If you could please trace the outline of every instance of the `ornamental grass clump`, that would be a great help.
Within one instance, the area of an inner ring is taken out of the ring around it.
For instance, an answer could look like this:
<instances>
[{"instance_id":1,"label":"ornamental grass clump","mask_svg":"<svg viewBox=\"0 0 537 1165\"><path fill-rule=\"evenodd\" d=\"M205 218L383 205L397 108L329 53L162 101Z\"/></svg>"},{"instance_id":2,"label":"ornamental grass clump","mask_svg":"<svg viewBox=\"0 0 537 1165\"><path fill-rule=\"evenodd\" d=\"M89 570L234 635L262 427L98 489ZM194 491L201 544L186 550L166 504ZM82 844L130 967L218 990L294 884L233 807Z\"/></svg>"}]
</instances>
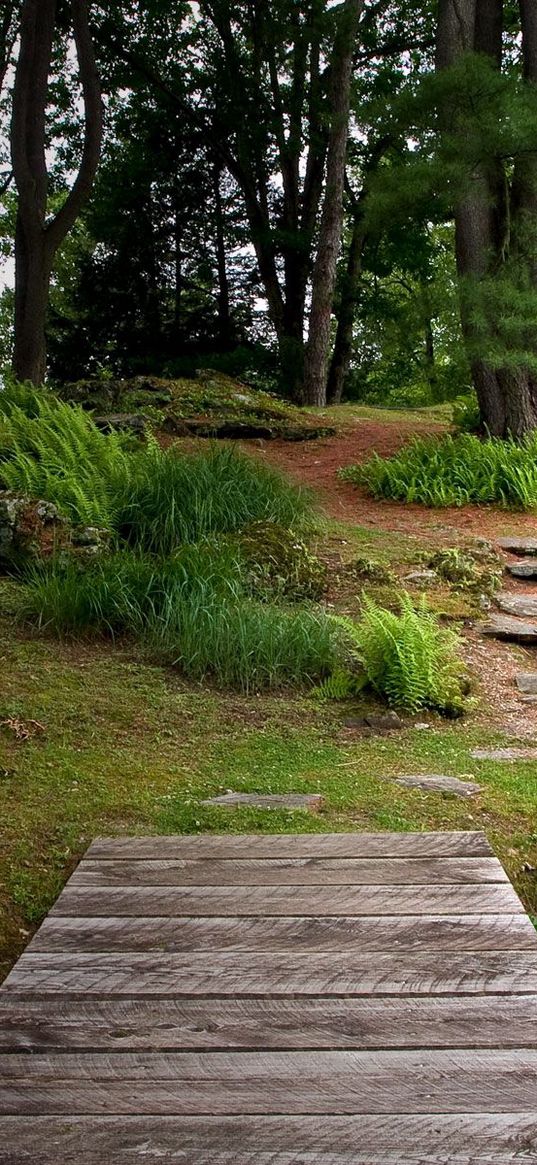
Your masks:
<instances>
[{"instance_id":1,"label":"ornamental grass clump","mask_svg":"<svg viewBox=\"0 0 537 1165\"><path fill-rule=\"evenodd\" d=\"M141 550L162 555L171 554L181 543L192 543L211 535L235 532L252 522L269 521L297 530L312 524L312 503L308 493L288 481L279 473L258 460L235 449L214 447L205 452L186 455L162 450L151 440L145 451L137 456L119 508L118 527L121 535L130 545Z\"/></svg>"},{"instance_id":2,"label":"ornamental grass clump","mask_svg":"<svg viewBox=\"0 0 537 1165\"><path fill-rule=\"evenodd\" d=\"M246 592L241 563L231 548L208 543L183 547L179 553L165 560L126 551L81 566L72 557L33 569L27 574L21 616L57 634L98 635L132 635L160 662L177 666L188 677L199 681L209 677L219 684L246 691L316 682L329 672L336 662L338 632L334 622L322 612L253 601Z\"/></svg>"},{"instance_id":3,"label":"ornamental grass clump","mask_svg":"<svg viewBox=\"0 0 537 1165\"><path fill-rule=\"evenodd\" d=\"M488 438L484 440L469 434L437 438L415 439L391 458L383 459L376 453L363 465L351 466L340 471L340 476L366 488L374 497L421 503L432 507L461 506L471 503L494 504L506 509L531 510L537 507L537 435L530 435L523 440Z\"/></svg>"}]
</instances>

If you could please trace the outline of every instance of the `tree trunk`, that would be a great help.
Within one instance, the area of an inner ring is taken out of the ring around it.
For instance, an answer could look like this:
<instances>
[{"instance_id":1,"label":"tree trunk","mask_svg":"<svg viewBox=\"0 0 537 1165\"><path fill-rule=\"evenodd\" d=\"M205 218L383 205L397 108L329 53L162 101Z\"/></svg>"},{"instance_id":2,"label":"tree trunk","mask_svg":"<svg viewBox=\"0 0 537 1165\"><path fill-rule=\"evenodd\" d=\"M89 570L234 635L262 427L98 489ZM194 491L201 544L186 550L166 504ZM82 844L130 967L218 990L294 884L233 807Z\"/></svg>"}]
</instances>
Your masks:
<instances>
[{"instance_id":1,"label":"tree trunk","mask_svg":"<svg viewBox=\"0 0 537 1165\"><path fill-rule=\"evenodd\" d=\"M16 283L15 287L13 368L16 378L21 381L28 381L37 385L44 382L46 371L46 343L45 330L50 274L50 267L43 234L29 235L25 229L24 216L18 212L16 226L15 243Z\"/></svg>"},{"instance_id":2,"label":"tree trunk","mask_svg":"<svg viewBox=\"0 0 537 1165\"><path fill-rule=\"evenodd\" d=\"M46 116L49 78L56 18L56 0L24 0L21 19L20 46L14 86L11 134L12 165L18 196L15 254L15 326L13 368L16 378L38 384L44 380L46 361L45 329L50 279L55 254L77 218L91 191L99 159L102 130L102 115L100 93L88 21L87 0L71 0L74 36L83 94L85 131L81 164L73 186L61 208L53 219L47 222Z\"/></svg>"},{"instance_id":3,"label":"tree trunk","mask_svg":"<svg viewBox=\"0 0 537 1165\"><path fill-rule=\"evenodd\" d=\"M354 51L363 0L345 0L335 40L331 66L331 79L330 108L331 122L328 143L325 190L319 234L319 240L312 282L312 298L305 361L304 396L306 403L322 406L326 403L327 375L330 344L331 318L335 287L338 255L341 244L346 153L349 129L350 94Z\"/></svg>"},{"instance_id":4,"label":"tree trunk","mask_svg":"<svg viewBox=\"0 0 537 1165\"><path fill-rule=\"evenodd\" d=\"M340 404L352 359L354 323L358 291L358 283L361 273L363 248L366 234L362 213L355 217L349 250L345 275L342 288L335 341L328 378L327 393L327 404Z\"/></svg>"},{"instance_id":5,"label":"tree trunk","mask_svg":"<svg viewBox=\"0 0 537 1165\"><path fill-rule=\"evenodd\" d=\"M218 313L218 331L219 343L222 351L230 350L234 342L233 327L231 318L229 284L227 270L225 226L221 189L221 176L222 166L216 161L213 170L213 185L215 205L215 232L218 285L217 303Z\"/></svg>"}]
</instances>

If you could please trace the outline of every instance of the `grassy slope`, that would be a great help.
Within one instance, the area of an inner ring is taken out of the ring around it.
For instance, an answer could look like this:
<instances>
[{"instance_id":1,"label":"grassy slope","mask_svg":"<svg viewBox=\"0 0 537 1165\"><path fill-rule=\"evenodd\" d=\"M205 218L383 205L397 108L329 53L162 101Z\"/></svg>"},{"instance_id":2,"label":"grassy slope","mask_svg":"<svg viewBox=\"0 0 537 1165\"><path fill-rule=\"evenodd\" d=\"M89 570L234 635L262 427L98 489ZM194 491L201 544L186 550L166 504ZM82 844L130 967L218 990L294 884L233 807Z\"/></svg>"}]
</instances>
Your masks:
<instances>
[{"instance_id":1,"label":"grassy slope","mask_svg":"<svg viewBox=\"0 0 537 1165\"><path fill-rule=\"evenodd\" d=\"M533 764L504 765L471 761L469 750L477 745L513 743L483 724L476 712L463 723L437 721L426 731L408 727L401 733L368 739L349 732L341 721L362 710L348 705L319 705L315 700L293 695L247 698L186 684L175 673L144 663L129 644L85 646L35 638L14 627L9 612L9 588L0 588L0 716L39 721L46 731L19 742L8 728L0 728L0 829L3 839L0 856L0 971L6 971L56 897L64 881L94 835L108 833L338 830L485 829L531 912L537 915L537 881L532 873L521 873L522 863L537 864L537 788ZM208 809L199 804L203 798L229 789L266 792L322 791L325 808L318 816L267 811ZM414 562L421 545L404 534L330 524L327 530L328 555L346 539L345 557L359 554L398 563ZM396 786L378 777L422 771L475 776L485 789L479 800L469 802ZM436 595L436 607L463 616L465 601L446 593ZM331 598L343 609L353 611L357 587L342 585Z\"/></svg>"}]
</instances>

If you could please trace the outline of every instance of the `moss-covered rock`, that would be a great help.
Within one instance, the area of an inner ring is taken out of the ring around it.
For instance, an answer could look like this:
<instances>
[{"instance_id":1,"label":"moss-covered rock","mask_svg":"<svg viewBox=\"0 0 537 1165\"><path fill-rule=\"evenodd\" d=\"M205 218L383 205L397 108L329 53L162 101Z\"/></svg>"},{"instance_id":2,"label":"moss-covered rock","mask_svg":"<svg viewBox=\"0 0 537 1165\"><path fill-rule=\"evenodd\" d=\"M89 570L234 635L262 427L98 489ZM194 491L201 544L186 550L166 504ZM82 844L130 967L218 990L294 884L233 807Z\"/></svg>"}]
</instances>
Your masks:
<instances>
[{"instance_id":1,"label":"moss-covered rock","mask_svg":"<svg viewBox=\"0 0 537 1165\"><path fill-rule=\"evenodd\" d=\"M280 595L293 601L318 600L325 590L327 567L310 551L306 544L291 531L276 523L262 521L249 524L231 539L247 569L248 580L253 593L261 597Z\"/></svg>"},{"instance_id":2,"label":"moss-covered rock","mask_svg":"<svg viewBox=\"0 0 537 1165\"><path fill-rule=\"evenodd\" d=\"M150 377L138 377L127 379L88 379L65 385L57 390L62 399L75 402L99 415L100 423L106 424L107 418L140 412L153 417L159 409L158 422L167 431L179 436L220 437L235 439L281 439L299 441L333 434L336 430L315 416L269 393L251 387L218 372L202 369L196 379L166 379Z\"/></svg>"},{"instance_id":3,"label":"moss-covered rock","mask_svg":"<svg viewBox=\"0 0 537 1165\"><path fill-rule=\"evenodd\" d=\"M60 515L55 505L46 501L34 499L8 491L1 491L0 496L0 569L8 570L20 567L28 561L48 556L65 546L69 541L69 524Z\"/></svg>"}]
</instances>

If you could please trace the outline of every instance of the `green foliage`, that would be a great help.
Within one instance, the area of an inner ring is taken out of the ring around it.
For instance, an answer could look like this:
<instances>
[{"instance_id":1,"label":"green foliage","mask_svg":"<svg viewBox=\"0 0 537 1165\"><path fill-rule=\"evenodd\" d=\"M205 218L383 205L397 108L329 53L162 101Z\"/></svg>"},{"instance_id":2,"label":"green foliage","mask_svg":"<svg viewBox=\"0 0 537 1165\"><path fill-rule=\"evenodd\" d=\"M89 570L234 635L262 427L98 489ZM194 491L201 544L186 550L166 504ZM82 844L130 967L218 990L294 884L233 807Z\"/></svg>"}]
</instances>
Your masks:
<instances>
[{"instance_id":1,"label":"green foliage","mask_svg":"<svg viewBox=\"0 0 537 1165\"><path fill-rule=\"evenodd\" d=\"M307 492L293 485L274 469L232 448L212 448L207 452L179 456L173 449L165 453L154 442L150 442L145 452L137 456L118 507L118 528L129 544L143 551L165 555L173 553L181 543L196 542L209 535L234 532L254 521L272 521L296 530L311 522L311 501Z\"/></svg>"},{"instance_id":2,"label":"green foliage","mask_svg":"<svg viewBox=\"0 0 537 1165\"><path fill-rule=\"evenodd\" d=\"M429 611L424 596L415 608L408 593L399 597L400 611L396 613L381 607L364 594L363 601L363 614L358 624L346 619L338 619L351 644L351 648L373 689L393 706L412 712L429 707L448 715L462 714L463 706L461 684L462 666L455 653L457 638L453 632L440 626L435 616Z\"/></svg>"},{"instance_id":3,"label":"green foliage","mask_svg":"<svg viewBox=\"0 0 537 1165\"><path fill-rule=\"evenodd\" d=\"M453 590L492 595L501 587L502 582L503 564L500 558L491 551L484 559L481 553L475 553L468 549L462 550L456 546L437 551L426 559L428 566L436 571L440 578L450 583Z\"/></svg>"},{"instance_id":4,"label":"green foliage","mask_svg":"<svg viewBox=\"0 0 537 1165\"><path fill-rule=\"evenodd\" d=\"M336 660L336 632L333 621L320 612L287 610L272 604L255 602L245 596L241 567L229 548L206 543L186 547L177 555L164 561L125 552L87 564L83 570L72 558L32 570L27 579L21 615L57 633L130 634L138 638L160 661L178 666L183 673L193 679L215 678L216 682L246 691L314 681L330 670Z\"/></svg>"},{"instance_id":5,"label":"green foliage","mask_svg":"<svg viewBox=\"0 0 537 1165\"><path fill-rule=\"evenodd\" d=\"M460 395L452 402L452 415L453 425L461 432L476 433L480 427L480 412L477 398L474 392Z\"/></svg>"},{"instance_id":6,"label":"green foliage","mask_svg":"<svg viewBox=\"0 0 537 1165\"><path fill-rule=\"evenodd\" d=\"M537 505L537 434L530 435L522 441L491 439L481 440L474 436L462 434L454 437L416 439L392 457L384 459L375 454L363 465L352 466L340 471L341 478L363 486L376 498L388 498L439 507L452 505L461 506L471 503L496 504L507 509L533 510Z\"/></svg>"},{"instance_id":7,"label":"green foliage","mask_svg":"<svg viewBox=\"0 0 537 1165\"><path fill-rule=\"evenodd\" d=\"M124 439L115 434L103 435L83 410L60 402L47 391L12 385L0 390L0 485L6 489L55 503L64 514L76 522L111 527L115 521L117 490L127 488L132 464Z\"/></svg>"},{"instance_id":8,"label":"green foliage","mask_svg":"<svg viewBox=\"0 0 537 1165\"><path fill-rule=\"evenodd\" d=\"M381 585L391 585L397 583L397 574L384 564L365 557L358 556L349 564L347 569L348 573L357 578L363 580Z\"/></svg>"},{"instance_id":9,"label":"green foliage","mask_svg":"<svg viewBox=\"0 0 537 1165\"><path fill-rule=\"evenodd\" d=\"M294 534L292 530L272 521L261 521L248 524L231 540L246 568L249 585L253 594L262 598L279 594L295 601L308 600L318 600L322 595L326 582L326 567L308 548L305 542Z\"/></svg>"}]
</instances>

